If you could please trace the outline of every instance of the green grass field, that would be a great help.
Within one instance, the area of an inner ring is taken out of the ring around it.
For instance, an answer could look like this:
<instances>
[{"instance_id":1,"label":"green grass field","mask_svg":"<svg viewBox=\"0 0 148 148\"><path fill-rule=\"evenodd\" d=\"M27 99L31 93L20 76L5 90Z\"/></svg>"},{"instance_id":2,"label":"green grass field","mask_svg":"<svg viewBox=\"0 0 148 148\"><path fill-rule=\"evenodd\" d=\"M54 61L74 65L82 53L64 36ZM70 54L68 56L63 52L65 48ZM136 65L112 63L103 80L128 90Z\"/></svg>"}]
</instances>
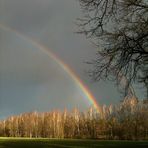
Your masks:
<instances>
[{"instance_id":1,"label":"green grass field","mask_svg":"<svg viewBox=\"0 0 148 148\"><path fill-rule=\"evenodd\" d=\"M148 148L148 141L108 141L90 140L66 140L48 139L36 139L18 138L0 138L0 148Z\"/></svg>"}]
</instances>

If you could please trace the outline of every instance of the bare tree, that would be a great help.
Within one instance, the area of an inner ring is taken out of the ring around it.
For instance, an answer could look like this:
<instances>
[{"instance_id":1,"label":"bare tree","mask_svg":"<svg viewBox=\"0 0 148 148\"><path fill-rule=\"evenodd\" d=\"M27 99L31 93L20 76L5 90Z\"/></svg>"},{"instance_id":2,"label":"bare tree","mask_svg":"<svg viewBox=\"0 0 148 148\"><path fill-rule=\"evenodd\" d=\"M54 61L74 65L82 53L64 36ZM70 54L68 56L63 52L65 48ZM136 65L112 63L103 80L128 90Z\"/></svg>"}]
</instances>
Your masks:
<instances>
[{"instance_id":1,"label":"bare tree","mask_svg":"<svg viewBox=\"0 0 148 148\"><path fill-rule=\"evenodd\" d=\"M129 86L134 82L142 84L147 90L148 95L148 1L146 0L80 0L80 5L84 13L84 17L78 20L79 29L78 33L84 34L94 42L98 49L97 58L88 63L93 64L94 68L90 73L91 77L95 80L115 78L119 85L121 80L121 74L126 77L128 81L127 81L124 93L127 94Z\"/></svg>"},{"instance_id":2,"label":"bare tree","mask_svg":"<svg viewBox=\"0 0 148 148\"><path fill-rule=\"evenodd\" d=\"M137 102L135 98L125 100L116 106L101 106L102 113L96 112L95 108L91 108L81 113L77 108L71 112L67 111L61 112L62 111L57 111L41 113L36 112L28 113L24 113L18 116L12 116L6 119L7 120L0 121L0 136L9 137L28 137L33 138L31 137L38 138L42 137L45 138L86 138L97 139L95 138L102 139L148 139L148 104L142 101Z\"/></svg>"}]
</instances>

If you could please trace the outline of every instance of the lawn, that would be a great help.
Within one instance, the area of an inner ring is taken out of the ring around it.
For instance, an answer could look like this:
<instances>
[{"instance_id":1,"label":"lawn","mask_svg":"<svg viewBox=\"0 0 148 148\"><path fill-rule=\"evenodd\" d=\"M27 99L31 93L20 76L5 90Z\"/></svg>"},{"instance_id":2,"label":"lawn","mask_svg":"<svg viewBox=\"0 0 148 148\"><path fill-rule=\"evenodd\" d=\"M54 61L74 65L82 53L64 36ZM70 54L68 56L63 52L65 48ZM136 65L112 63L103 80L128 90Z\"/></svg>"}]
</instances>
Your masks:
<instances>
[{"instance_id":1,"label":"lawn","mask_svg":"<svg viewBox=\"0 0 148 148\"><path fill-rule=\"evenodd\" d=\"M48 139L36 139L18 138L0 138L0 148L148 148L148 141L108 141L90 140L72 140L64 139L66 140Z\"/></svg>"}]
</instances>

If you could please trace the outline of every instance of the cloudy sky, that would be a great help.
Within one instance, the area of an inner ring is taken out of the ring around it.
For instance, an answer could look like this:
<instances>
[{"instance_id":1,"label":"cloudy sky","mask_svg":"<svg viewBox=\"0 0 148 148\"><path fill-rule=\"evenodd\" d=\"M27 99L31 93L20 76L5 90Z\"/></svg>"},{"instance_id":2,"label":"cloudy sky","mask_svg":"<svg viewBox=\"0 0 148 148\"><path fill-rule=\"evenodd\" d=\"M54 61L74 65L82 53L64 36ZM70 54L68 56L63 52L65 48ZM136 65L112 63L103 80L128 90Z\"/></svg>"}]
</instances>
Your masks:
<instances>
[{"instance_id":1,"label":"cloudy sky","mask_svg":"<svg viewBox=\"0 0 148 148\"><path fill-rule=\"evenodd\" d=\"M56 108L62 109L66 107L70 109L74 107L84 108L90 105L86 97L69 75L51 58L38 48L33 45L29 40L30 37L48 48L73 70L88 87L96 99L98 103L104 104L117 103L121 98L115 86L109 82L91 82L85 71L89 70L89 66L84 62L91 60L94 56L97 49L83 36L75 33L78 28L75 24L77 18L82 16L79 5L78 0L0 0L0 74L0 119L11 114L17 114L22 112L35 110L42 111L50 110ZM27 39L22 38L24 35ZM5 28L12 28L10 30ZM16 31L20 33L15 33Z\"/></svg>"}]
</instances>

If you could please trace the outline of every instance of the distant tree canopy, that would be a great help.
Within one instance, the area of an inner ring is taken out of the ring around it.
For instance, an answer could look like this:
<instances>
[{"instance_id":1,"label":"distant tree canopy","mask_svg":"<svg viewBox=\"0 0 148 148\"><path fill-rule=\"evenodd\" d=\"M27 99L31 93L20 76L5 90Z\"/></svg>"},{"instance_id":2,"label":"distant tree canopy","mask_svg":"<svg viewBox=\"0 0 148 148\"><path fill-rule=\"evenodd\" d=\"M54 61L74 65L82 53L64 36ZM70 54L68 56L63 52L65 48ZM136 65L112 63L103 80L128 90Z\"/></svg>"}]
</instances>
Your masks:
<instances>
[{"instance_id":1,"label":"distant tree canopy","mask_svg":"<svg viewBox=\"0 0 148 148\"><path fill-rule=\"evenodd\" d=\"M41 138L39 137L48 138L72 138L77 139L75 138L107 139L105 140L114 139L131 139L148 140L148 104L143 102L137 102L136 98L124 100L121 104L114 106L113 105L107 106L106 105L100 106L100 111L98 112L92 107L88 110L81 112L77 109L72 110L74 111L69 112L65 110L64 112L59 111L55 111L42 113L35 112L29 113L25 113L18 116L12 116L6 119L7 120L0 121L0 137L32 137Z\"/></svg>"},{"instance_id":2,"label":"distant tree canopy","mask_svg":"<svg viewBox=\"0 0 148 148\"><path fill-rule=\"evenodd\" d=\"M141 84L146 88L148 96L148 1L146 0L79 0L82 9L84 14L83 18L78 19L79 30L78 32L86 35L87 37L92 39L92 40L99 49L97 53L97 58L91 61L90 64L93 64L94 67L90 74L93 79L97 80L110 78L110 76L114 76L118 83L119 84L121 80L121 74L127 78L128 82L125 88L126 93L130 84L134 82Z\"/></svg>"}]
</instances>

